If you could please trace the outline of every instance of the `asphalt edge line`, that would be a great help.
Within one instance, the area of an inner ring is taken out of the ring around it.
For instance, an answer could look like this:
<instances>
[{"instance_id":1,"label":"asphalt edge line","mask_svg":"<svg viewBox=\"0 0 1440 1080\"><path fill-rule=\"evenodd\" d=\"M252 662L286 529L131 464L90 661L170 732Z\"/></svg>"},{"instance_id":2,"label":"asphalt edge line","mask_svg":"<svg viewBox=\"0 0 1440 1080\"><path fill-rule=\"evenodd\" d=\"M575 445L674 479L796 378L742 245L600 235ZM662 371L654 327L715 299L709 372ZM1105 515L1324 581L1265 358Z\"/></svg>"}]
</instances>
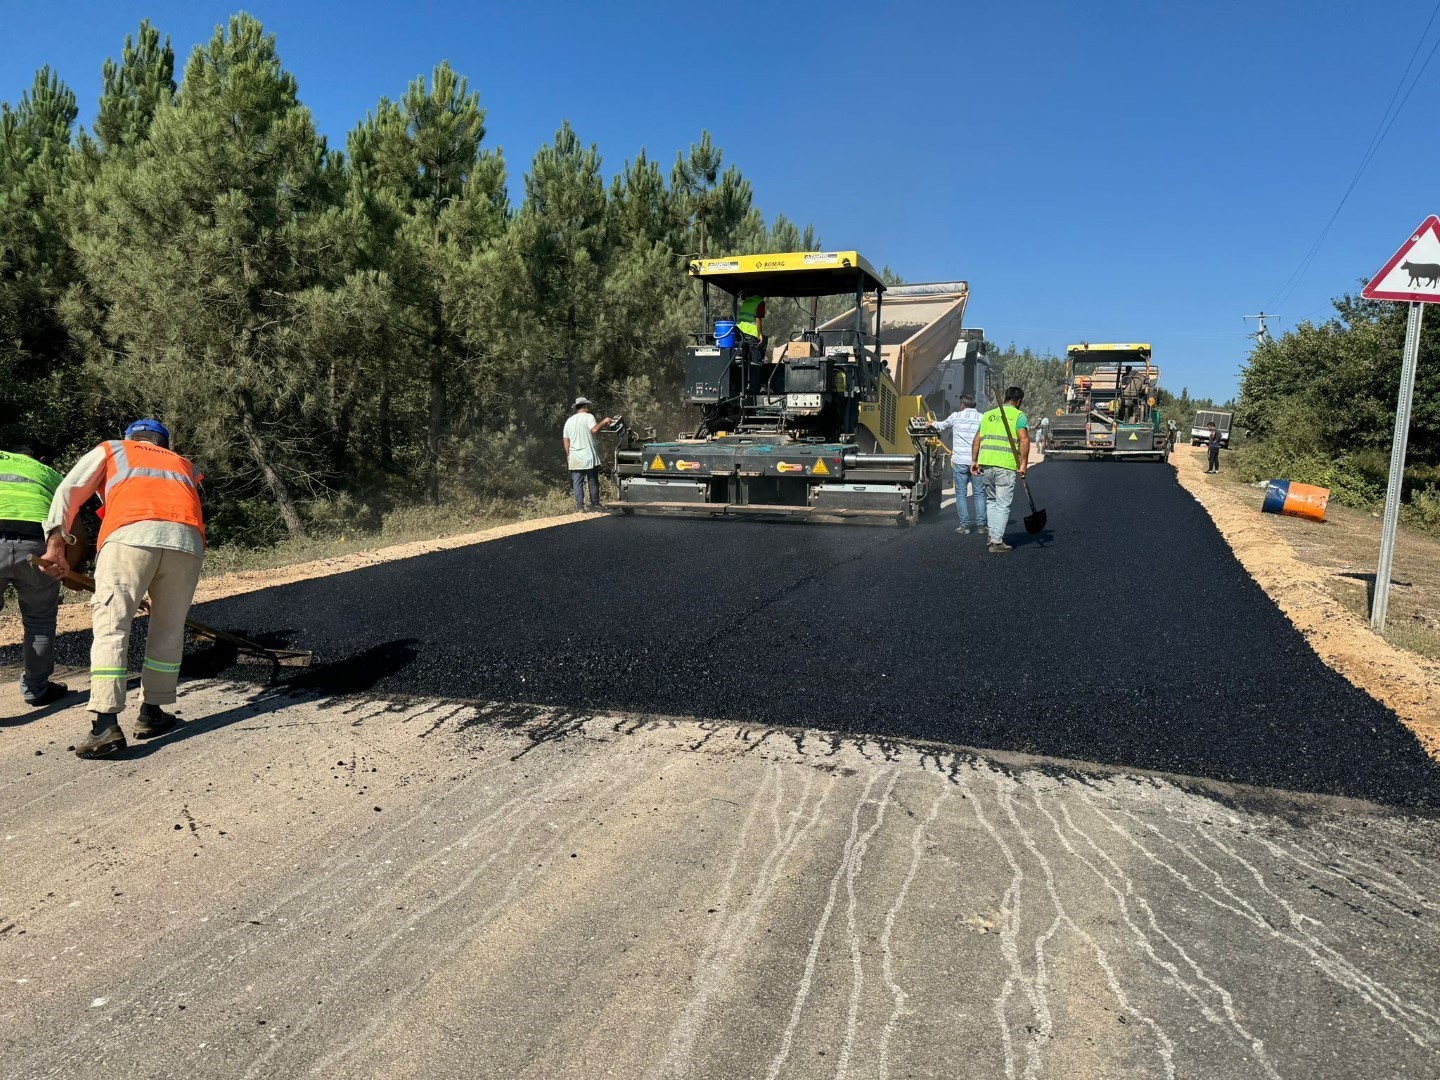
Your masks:
<instances>
[{"instance_id":1,"label":"asphalt edge line","mask_svg":"<svg viewBox=\"0 0 1440 1080\"><path fill-rule=\"evenodd\" d=\"M414 541L272 568L238 571L201 579L194 598L195 605L301 581L333 576L380 564L479 544L536 531L593 520L598 515L572 513L505 523L477 531L429 540ZM56 635L85 630L91 627L90 604L61 604ZM17 619L13 626L0 626L0 647L21 645L23 630Z\"/></svg>"},{"instance_id":2,"label":"asphalt edge line","mask_svg":"<svg viewBox=\"0 0 1440 1080\"><path fill-rule=\"evenodd\" d=\"M1323 664L1396 713L1430 757L1440 763L1440 665L1397 647L1371 631L1367 623L1347 609L1326 590L1324 574L1299 558L1289 543L1259 511L1235 495L1201 479L1193 454L1171 458L1178 482L1205 510L1238 561L1301 634ZM1248 511L1249 518L1237 518L1226 510ZM1277 552L1283 555L1283 568L1275 567ZM1262 549L1270 557L1261 560Z\"/></svg>"}]
</instances>

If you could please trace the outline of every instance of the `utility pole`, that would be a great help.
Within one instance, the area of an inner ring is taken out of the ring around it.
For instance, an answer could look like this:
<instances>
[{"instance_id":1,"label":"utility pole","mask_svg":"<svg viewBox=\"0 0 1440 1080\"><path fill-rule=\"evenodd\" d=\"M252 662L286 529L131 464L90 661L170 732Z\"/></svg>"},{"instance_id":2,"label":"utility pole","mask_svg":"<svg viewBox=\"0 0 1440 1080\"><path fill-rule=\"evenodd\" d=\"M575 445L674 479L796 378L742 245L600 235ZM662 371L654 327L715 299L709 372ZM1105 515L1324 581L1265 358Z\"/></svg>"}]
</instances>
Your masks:
<instances>
[{"instance_id":1,"label":"utility pole","mask_svg":"<svg viewBox=\"0 0 1440 1080\"><path fill-rule=\"evenodd\" d=\"M1272 339L1267 325L1267 320L1277 320L1280 316L1270 313L1266 313L1262 310L1258 315L1244 316L1244 320L1254 320L1258 322L1258 328L1253 334L1247 335L1255 338L1257 344L1268 344Z\"/></svg>"}]
</instances>

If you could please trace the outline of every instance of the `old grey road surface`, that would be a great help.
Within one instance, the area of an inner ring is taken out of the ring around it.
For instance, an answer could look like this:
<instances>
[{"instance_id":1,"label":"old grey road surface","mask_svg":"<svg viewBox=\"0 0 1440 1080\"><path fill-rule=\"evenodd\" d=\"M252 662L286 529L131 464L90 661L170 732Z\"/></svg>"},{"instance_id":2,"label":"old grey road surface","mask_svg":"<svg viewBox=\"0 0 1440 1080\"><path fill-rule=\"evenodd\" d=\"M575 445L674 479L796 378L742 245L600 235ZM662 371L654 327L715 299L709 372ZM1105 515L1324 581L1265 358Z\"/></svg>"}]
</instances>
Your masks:
<instances>
[{"instance_id":1,"label":"old grey road surface","mask_svg":"<svg viewBox=\"0 0 1440 1080\"><path fill-rule=\"evenodd\" d=\"M189 682L181 711L210 719L121 761L83 766L65 751L79 723L69 710L0 731L0 1060L8 1077L1383 1077L1440 1075L1439 833L1434 822L1335 799L1220 788L1186 790L1172 781L853 736L448 702L274 697L230 683ZM5 688L0 716L19 704Z\"/></svg>"}]
</instances>

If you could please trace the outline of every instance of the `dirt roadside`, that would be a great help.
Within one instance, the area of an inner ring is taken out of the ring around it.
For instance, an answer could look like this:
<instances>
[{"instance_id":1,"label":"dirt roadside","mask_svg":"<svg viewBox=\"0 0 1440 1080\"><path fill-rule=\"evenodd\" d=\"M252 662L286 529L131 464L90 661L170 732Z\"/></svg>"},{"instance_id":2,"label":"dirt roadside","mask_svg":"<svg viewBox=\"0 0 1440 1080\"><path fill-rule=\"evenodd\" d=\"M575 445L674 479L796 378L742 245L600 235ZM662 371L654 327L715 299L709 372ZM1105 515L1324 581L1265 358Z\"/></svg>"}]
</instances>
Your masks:
<instances>
[{"instance_id":1,"label":"dirt roadside","mask_svg":"<svg viewBox=\"0 0 1440 1080\"><path fill-rule=\"evenodd\" d=\"M588 515L566 514L510 523L471 533L406 543L283 567L236 572L202 579L196 593L196 604L293 582L340 574L374 565L467 546L586 520ZM56 633L66 633L88 628L90 624L89 604L65 604L60 608ZM20 644L22 640L22 629L18 614L12 606L8 605L0 617L0 646Z\"/></svg>"},{"instance_id":2,"label":"dirt roadside","mask_svg":"<svg viewBox=\"0 0 1440 1080\"><path fill-rule=\"evenodd\" d=\"M1366 621L1335 594L1336 573L1301 557L1286 534L1291 525L1313 525L1259 513L1260 492L1221 482L1203 473L1203 452L1180 448L1172 457L1179 481L1206 509L1241 563L1305 637L1323 663L1395 711L1432 757L1440 761L1440 664L1396 646L1371 632Z\"/></svg>"}]
</instances>

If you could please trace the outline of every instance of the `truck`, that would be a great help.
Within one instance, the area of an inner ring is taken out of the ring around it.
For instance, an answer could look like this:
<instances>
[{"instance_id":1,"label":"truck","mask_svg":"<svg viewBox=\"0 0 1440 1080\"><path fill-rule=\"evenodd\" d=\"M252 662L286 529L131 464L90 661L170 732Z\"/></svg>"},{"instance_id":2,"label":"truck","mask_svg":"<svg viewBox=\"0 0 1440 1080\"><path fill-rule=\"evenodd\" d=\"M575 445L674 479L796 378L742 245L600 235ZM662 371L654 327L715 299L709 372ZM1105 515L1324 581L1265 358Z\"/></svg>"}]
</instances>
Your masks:
<instances>
[{"instance_id":1,"label":"truck","mask_svg":"<svg viewBox=\"0 0 1440 1080\"><path fill-rule=\"evenodd\" d=\"M854 250L752 254L691 260L687 274L701 285L702 324L686 347L683 400L700 414L694 430L670 440L628 438L613 458L619 512L722 517L750 517L821 522L916 523L922 514L937 512L948 468L920 387L956 347L969 294L965 281L889 287L866 259ZM756 340L739 331L741 301L753 297L801 302L809 314L805 324L782 341ZM822 322L821 301L838 297L849 301L849 309Z\"/></svg>"},{"instance_id":2,"label":"truck","mask_svg":"<svg viewBox=\"0 0 1440 1080\"><path fill-rule=\"evenodd\" d=\"M1152 346L1147 343L1117 343L1093 344L1081 342L1067 347L1063 404L1049 423L1044 447L1047 458L1168 460L1172 440L1156 405L1161 370L1152 363Z\"/></svg>"},{"instance_id":3,"label":"truck","mask_svg":"<svg viewBox=\"0 0 1440 1080\"><path fill-rule=\"evenodd\" d=\"M1197 411L1192 425L1191 438L1191 446L1199 446L1207 442L1209 437L1208 426L1214 423L1219 433L1222 448L1229 448L1231 428L1233 413L1228 411L1203 409Z\"/></svg>"}]
</instances>

